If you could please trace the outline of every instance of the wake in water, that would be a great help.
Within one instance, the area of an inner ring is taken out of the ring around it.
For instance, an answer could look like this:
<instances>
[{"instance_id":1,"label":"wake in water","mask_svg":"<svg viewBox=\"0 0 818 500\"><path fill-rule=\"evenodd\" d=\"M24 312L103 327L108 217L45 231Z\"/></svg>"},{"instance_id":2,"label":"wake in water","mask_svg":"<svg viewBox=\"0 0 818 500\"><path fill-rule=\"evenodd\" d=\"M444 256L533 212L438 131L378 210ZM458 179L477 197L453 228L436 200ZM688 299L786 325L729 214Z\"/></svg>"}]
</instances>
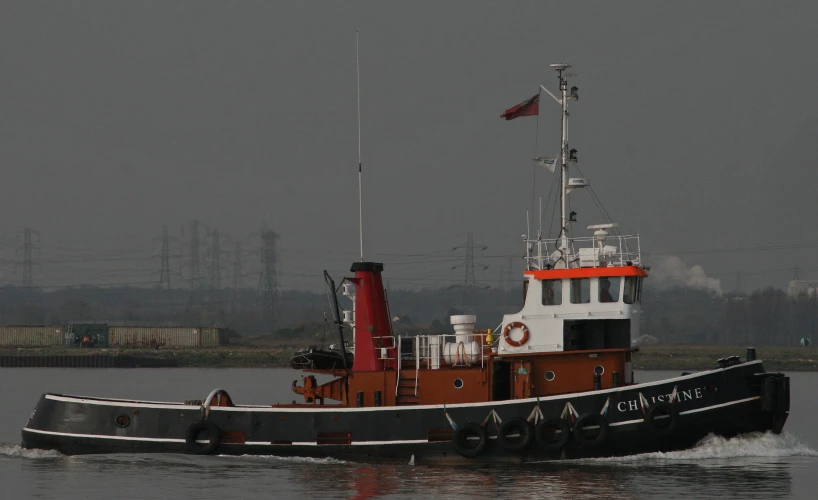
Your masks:
<instances>
[{"instance_id":1,"label":"wake in water","mask_svg":"<svg viewBox=\"0 0 818 500\"><path fill-rule=\"evenodd\" d=\"M46 458L53 458L62 457L63 455L57 451L51 450L23 449L20 445L6 443L0 443L0 457L27 458L35 459Z\"/></svg>"},{"instance_id":2,"label":"wake in water","mask_svg":"<svg viewBox=\"0 0 818 500\"><path fill-rule=\"evenodd\" d=\"M818 457L818 452L788 433L777 435L770 432L744 435L729 439L711 434L703 439L692 449L679 451L650 453L621 457L590 459L589 461L615 462L652 461L696 461L714 459L725 459L751 457L781 457L804 456Z\"/></svg>"},{"instance_id":3,"label":"wake in water","mask_svg":"<svg viewBox=\"0 0 818 500\"><path fill-rule=\"evenodd\" d=\"M262 460L298 464L315 464L330 465L347 464L348 462L342 460L330 458L295 457L285 457L273 455L217 455L221 458L234 458L256 460Z\"/></svg>"},{"instance_id":4,"label":"wake in water","mask_svg":"<svg viewBox=\"0 0 818 500\"><path fill-rule=\"evenodd\" d=\"M585 462L619 462L623 463L639 461L695 461L713 459L725 459L749 457L784 457L799 456L818 457L818 452L788 433L777 435L770 432L744 435L729 439L711 434L698 443L693 449L669 452L659 452L619 457L579 460ZM272 455L243 455L239 456L219 455L220 458L235 458L248 460L262 460L298 464L323 464L327 465L346 464L346 461L331 458L283 457ZM63 457L62 453L52 450L23 449L20 445L8 443L0 443L0 457L24 458L35 459Z\"/></svg>"}]
</instances>

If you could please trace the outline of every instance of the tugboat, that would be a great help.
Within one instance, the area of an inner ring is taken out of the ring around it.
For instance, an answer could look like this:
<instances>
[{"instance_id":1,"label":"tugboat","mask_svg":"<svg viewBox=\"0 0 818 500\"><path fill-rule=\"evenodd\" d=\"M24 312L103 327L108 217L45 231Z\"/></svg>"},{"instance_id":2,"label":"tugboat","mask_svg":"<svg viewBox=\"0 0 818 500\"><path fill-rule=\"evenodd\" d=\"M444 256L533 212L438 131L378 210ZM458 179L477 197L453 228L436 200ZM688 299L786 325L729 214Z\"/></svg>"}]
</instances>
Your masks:
<instances>
[{"instance_id":1,"label":"tugboat","mask_svg":"<svg viewBox=\"0 0 818 500\"><path fill-rule=\"evenodd\" d=\"M329 367L310 366L292 388L304 401L266 406L237 406L223 389L215 389L202 400L170 403L43 394L22 432L22 447L58 450L65 454L172 452L198 454L253 454L320 457L397 463L520 462L615 456L690 448L710 433L730 437L749 432L781 432L789 413L789 378L779 373L767 373L751 347L743 361L737 355L718 360L714 369L648 383L637 383L633 376L631 339L638 337L642 286L650 268L642 263L639 237L618 234L615 222L587 226L592 236L574 237L570 228L575 218L565 212L568 192L587 186L586 180L567 177L576 152L566 142L568 103L579 98L577 87L568 88L568 64L554 64L559 80L559 97L545 90L561 107L561 147L557 157L539 159L544 165L560 169L561 227L556 239L525 236L524 304L519 312L505 315L497 332L475 330L475 315L452 315L453 334L400 337L393 333L382 277L383 263L356 261L339 288L325 271L341 347L345 346L344 323L352 330L352 362L342 352ZM503 113L506 119L538 114L539 94ZM340 311L338 292L353 302L350 311ZM315 374L332 377L328 382L318 384Z\"/></svg>"}]
</instances>

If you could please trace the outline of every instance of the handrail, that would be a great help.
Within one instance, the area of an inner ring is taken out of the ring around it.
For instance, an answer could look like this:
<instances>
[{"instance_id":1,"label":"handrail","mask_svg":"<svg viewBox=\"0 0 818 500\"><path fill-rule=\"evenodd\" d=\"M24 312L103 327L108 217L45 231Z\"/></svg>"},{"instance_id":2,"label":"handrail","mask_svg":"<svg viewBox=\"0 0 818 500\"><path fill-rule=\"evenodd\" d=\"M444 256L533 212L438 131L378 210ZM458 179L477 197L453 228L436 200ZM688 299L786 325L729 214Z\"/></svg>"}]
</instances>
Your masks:
<instances>
[{"instance_id":1,"label":"handrail","mask_svg":"<svg viewBox=\"0 0 818 500\"><path fill-rule=\"evenodd\" d=\"M232 407L232 400L226 390L218 388L212 390L206 399L202 404L200 409L202 413L202 419L206 420L209 416L211 404L213 399L220 394L225 396Z\"/></svg>"},{"instance_id":2,"label":"handrail","mask_svg":"<svg viewBox=\"0 0 818 500\"><path fill-rule=\"evenodd\" d=\"M614 250L610 253L603 253L599 245L601 243L597 237L575 237L570 240L569 255L564 256L567 263L592 257L594 267L602 264L625 265L629 263L636 265L641 265L641 243L639 235L608 235L604 241L604 246ZM554 251L560 251L557 242L552 240L534 239L524 239L526 250L525 260L528 269L542 269L546 266L557 264L548 247L553 247ZM585 253L579 255L582 250L594 250L590 255ZM628 244L635 241L635 250Z\"/></svg>"}]
</instances>

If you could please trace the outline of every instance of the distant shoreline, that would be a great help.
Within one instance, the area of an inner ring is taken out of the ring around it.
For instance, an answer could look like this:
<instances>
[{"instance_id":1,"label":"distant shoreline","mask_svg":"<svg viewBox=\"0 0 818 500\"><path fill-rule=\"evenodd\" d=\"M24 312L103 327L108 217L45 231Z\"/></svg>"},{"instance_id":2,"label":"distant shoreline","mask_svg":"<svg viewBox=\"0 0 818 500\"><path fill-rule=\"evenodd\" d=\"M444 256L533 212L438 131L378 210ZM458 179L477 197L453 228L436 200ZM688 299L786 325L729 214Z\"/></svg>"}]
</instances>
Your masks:
<instances>
[{"instance_id":1,"label":"distant shoreline","mask_svg":"<svg viewBox=\"0 0 818 500\"><path fill-rule=\"evenodd\" d=\"M633 368L639 370L703 370L717 367L717 359L738 355L742 360L746 360L746 347L742 346L708 345L653 345L641 347L633 356ZM818 371L818 348L809 347L756 346L756 358L763 361L767 372L780 371Z\"/></svg>"},{"instance_id":2,"label":"distant shoreline","mask_svg":"<svg viewBox=\"0 0 818 500\"><path fill-rule=\"evenodd\" d=\"M293 352L305 346L299 344L260 347L228 346L209 348L66 348L62 347L20 348L0 347L0 366L11 367L74 367L78 368L157 367L202 368L280 368L289 366L289 359ZM745 360L746 350L743 346L704 345L654 345L641 347L639 351L633 354L633 369L638 370L703 370L717 367L717 359L735 355ZM818 371L818 348L760 346L756 348L757 359L763 360L767 371Z\"/></svg>"}]
</instances>

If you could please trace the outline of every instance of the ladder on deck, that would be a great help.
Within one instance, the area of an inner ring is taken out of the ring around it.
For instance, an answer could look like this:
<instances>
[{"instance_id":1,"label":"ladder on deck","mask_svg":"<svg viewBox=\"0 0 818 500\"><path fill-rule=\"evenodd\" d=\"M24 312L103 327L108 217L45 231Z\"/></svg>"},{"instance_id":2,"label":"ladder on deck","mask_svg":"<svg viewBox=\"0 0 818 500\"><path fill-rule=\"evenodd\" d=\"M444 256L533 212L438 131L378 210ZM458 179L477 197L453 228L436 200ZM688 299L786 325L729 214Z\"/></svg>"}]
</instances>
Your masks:
<instances>
[{"instance_id":1,"label":"ladder on deck","mask_svg":"<svg viewBox=\"0 0 818 500\"><path fill-rule=\"evenodd\" d=\"M409 368L404 368L404 361L401 355L401 338L399 335L397 344L398 366L396 389L396 405L401 406L415 405L419 404L418 389L418 374L419 376L417 352L414 360L407 360L406 364ZM416 343L416 339L413 338L413 347Z\"/></svg>"}]
</instances>

